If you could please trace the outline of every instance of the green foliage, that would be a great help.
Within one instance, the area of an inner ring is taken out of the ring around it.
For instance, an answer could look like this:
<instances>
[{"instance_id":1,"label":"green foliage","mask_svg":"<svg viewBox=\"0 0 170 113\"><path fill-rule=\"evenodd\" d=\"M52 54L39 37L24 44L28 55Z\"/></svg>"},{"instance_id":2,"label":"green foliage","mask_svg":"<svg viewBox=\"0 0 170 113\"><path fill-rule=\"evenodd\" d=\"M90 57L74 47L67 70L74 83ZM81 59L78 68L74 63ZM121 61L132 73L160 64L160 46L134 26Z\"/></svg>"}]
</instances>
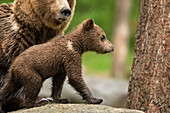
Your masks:
<instances>
[{"instance_id":1,"label":"green foliage","mask_svg":"<svg viewBox=\"0 0 170 113\"><path fill-rule=\"evenodd\" d=\"M103 55L97 54L93 52L88 52L84 54L83 55L83 63L85 66L86 73L92 74L96 73L94 74L98 74L103 75L104 72L106 76L106 74L109 75L111 74L109 73L111 72L107 71L111 69L111 64L112 60L111 58L112 54L111 53Z\"/></svg>"},{"instance_id":2,"label":"green foliage","mask_svg":"<svg viewBox=\"0 0 170 113\"><path fill-rule=\"evenodd\" d=\"M141 0L131 0L132 2L131 8L130 19L130 31L131 29L130 36L130 52L132 49L132 52L134 48L135 36L137 27L139 14L140 12L140 6Z\"/></svg>"},{"instance_id":3,"label":"green foliage","mask_svg":"<svg viewBox=\"0 0 170 113\"><path fill-rule=\"evenodd\" d=\"M0 0L0 4L3 3L9 3L15 1L13 0Z\"/></svg>"}]
</instances>

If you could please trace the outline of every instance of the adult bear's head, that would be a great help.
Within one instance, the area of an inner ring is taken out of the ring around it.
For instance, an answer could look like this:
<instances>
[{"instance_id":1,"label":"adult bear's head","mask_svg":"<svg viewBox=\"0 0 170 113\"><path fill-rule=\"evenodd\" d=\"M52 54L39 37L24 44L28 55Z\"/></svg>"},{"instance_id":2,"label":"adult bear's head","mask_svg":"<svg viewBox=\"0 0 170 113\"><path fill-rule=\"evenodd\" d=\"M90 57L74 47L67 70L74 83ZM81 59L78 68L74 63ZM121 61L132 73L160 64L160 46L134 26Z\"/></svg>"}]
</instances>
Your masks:
<instances>
[{"instance_id":1,"label":"adult bear's head","mask_svg":"<svg viewBox=\"0 0 170 113\"><path fill-rule=\"evenodd\" d=\"M74 13L75 4L76 0L15 0L15 4L18 11L19 10L23 10L21 11L29 16L34 16L29 19L39 18L38 19L46 26L55 29L62 27L62 24L67 24L71 20ZM17 8L18 6L21 8Z\"/></svg>"}]
</instances>

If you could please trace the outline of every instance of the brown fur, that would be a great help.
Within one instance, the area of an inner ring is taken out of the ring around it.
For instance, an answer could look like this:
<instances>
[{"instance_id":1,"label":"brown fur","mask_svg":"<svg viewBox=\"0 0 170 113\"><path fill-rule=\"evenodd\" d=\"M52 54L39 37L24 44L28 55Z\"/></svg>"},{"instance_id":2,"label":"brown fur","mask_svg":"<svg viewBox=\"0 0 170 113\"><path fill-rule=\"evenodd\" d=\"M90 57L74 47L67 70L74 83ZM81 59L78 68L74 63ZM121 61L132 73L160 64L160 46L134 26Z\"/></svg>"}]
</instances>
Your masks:
<instances>
[{"instance_id":1,"label":"brown fur","mask_svg":"<svg viewBox=\"0 0 170 113\"><path fill-rule=\"evenodd\" d=\"M57 35L62 35L64 31L69 23L73 15L74 11L75 4L75 0L65 0L72 4L70 5L72 12L72 13L70 17L66 18L66 22L59 19L64 18L60 13L60 9L63 8L56 5L58 4L52 3L48 3L49 0L14 0L16 1L12 4L4 4L0 5L0 70L0 78L3 74L1 72L2 72L6 73L9 67L15 58L26 49L33 45L38 44L40 44L46 42L50 39ZM0 81L0 84L3 84L4 81ZM58 1L62 1L60 0L55 0Z\"/></svg>"},{"instance_id":2,"label":"brown fur","mask_svg":"<svg viewBox=\"0 0 170 113\"><path fill-rule=\"evenodd\" d=\"M16 95L24 100L22 104L24 104L26 108L35 107L33 106L38 106L35 101L40 90L42 85L43 81L50 77L53 77L53 82L52 95L54 102L58 103L59 102L66 103L69 101L66 99L61 99L60 97L64 81L67 75L70 83L75 89L83 98L85 100L89 103L94 104L99 104L104 100L95 98L91 93L83 79L81 73L81 62L82 64L81 58L82 54L87 51L94 51L100 54L108 53L113 51L114 46L105 38L106 36L103 30L99 26L95 25L92 19L89 19L84 22L79 27L69 34L65 36L57 38L57 37L46 43L38 45L33 46L26 50L20 55L17 57L11 66L9 72L9 81L3 91L0 95L0 101L1 105L14 95Z\"/></svg>"},{"instance_id":3,"label":"brown fur","mask_svg":"<svg viewBox=\"0 0 170 113\"><path fill-rule=\"evenodd\" d=\"M62 35L70 22L74 13L75 4L76 0L15 0L15 2L10 4L1 4L0 7L0 88L5 85L6 78L7 80L6 75L11 64L17 56L23 52L25 50L33 45L40 44L46 42L55 36L59 36ZM72 13L69 17L63 17L63 15L61 15L60 11L63 7L67 7L71 9ZM7 110L8 109L12 107L7 106Z\"/></svg>"}]
</instances>

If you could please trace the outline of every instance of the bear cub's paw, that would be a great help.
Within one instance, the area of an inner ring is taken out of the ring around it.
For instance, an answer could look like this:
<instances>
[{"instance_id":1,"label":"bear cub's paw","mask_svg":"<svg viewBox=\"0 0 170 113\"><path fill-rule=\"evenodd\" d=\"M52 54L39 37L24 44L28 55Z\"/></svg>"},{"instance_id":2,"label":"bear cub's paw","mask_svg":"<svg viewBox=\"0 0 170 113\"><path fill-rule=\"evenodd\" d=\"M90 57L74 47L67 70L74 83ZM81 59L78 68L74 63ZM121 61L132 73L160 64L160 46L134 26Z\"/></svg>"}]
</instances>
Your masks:
<instances>
[{"instance_id":1,"label":"bear cub's paw","mask_svg":"<svg viewBox=\"0 0 170 113\"><path fill-rule=\"evenodd\" d=\"M103 101L103 99L92 98L86 102L90 103L88 104L101 104Z\"/></svg>"},{"instance_id":2,"label":"bear cub's paw","mask_svg":"<svg viewBox=\"0 0 170 113\"><path fill-rule=\"evenodd\" d=\"M48 104L52 103L53 100L52 100L48 98L39 98L41 97L37 98L36 102L34 107L38 107Z\"/></svg>"},{"instance_id":3,"label":"bear cub's paw","mask_svg":"<svg viewBox=\"0 0 170 113\"><path fill-rule=\"evenodd\" d=\"M66 104L71 102L67 99L57 99L59 100L54 100L54 103L57 103Z\"/></svg>"}]
</instances>

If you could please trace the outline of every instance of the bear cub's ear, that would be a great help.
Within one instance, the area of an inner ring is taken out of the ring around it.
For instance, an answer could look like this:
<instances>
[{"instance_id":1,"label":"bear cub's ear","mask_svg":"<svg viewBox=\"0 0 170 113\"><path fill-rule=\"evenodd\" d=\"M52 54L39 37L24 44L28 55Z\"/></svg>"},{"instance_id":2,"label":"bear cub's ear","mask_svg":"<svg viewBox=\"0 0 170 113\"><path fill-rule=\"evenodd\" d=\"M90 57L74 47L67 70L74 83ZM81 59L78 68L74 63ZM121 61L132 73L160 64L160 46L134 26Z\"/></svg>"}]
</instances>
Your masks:
<instances>
[{"instance_id":1,"label":"bear cub's ear","mask_svg":"<svg viewBox=\"0 0 170 113\"><path fill-rule=\"evenodd\" d=\"M83 25L83 29L87 31L93 29L94 25L94 20L93 19L89 19L85 21L84 21Z\"/></svg>"}]
</instances>

